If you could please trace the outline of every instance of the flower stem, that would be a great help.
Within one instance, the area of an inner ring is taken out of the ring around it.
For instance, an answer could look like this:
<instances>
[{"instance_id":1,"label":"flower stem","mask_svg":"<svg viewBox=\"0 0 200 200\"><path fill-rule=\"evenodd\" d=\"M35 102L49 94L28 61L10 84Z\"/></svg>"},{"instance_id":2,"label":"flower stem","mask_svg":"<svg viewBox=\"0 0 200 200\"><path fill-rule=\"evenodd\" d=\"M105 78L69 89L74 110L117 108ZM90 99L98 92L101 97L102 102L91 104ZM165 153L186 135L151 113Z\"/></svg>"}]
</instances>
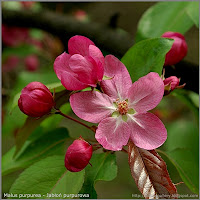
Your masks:
<instances>
[{"instance_id":1,"label":"flower stem","mask_svg":"<svg viewBox=\"0 0 200 200\"><path fill-rule=\"evenodd\" d=\"M80 124L85 127L89 129L94 132L95 132L94 127L91 127L73 118L63 113L59 110L56 110L55 114L59 114L64 117L73 121Z\"/></svg>"}]
</instances>

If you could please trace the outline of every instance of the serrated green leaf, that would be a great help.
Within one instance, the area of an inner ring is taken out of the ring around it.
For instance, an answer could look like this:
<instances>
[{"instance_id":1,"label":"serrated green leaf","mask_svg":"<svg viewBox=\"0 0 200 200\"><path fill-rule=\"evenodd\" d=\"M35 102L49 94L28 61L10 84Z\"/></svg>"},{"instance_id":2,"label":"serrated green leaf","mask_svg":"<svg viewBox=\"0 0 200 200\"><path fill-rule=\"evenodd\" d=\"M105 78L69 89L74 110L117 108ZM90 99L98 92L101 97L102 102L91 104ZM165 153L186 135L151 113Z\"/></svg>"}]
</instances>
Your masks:
<instances>
[{"instance_id":1,"label":"serrated green leaf","mask_svg":"<svg viewBox=\"0 0 200 200\"><path fill-rule=\"evenodd\" d=\"M199 28L199 3L200 2L196 1L197 2L193 1L187 6L186 10L187 9L186 11L188 15L197 27Z\"/></svg>"},{"instance_id":2,"label":"serrated green leaf","mask_svg":"<svg viewBox=\"0 0 200 200\"><path fill-rule=\"evenodd\" d=\"M11 148L2 158L2 175L5 175L17 170L25 168L29 166L40 159L46 157L50 155L56 155L61 154L64 156L66 148L65 146L66 140L70 138L68 134L68 133L67 129L63 128L58 128L46 133L43 129L36 129L38 130L34 132L35 137L34 138L32 137L28 140L25 142L23 150L19 152L21 153L15 158L13 158L14 153L15 151L15 147ZM38 135L42 135L40 137L36 136Z\"/></svg>"},{"instance_id":3,"label":"serrated green leaf","mask_svg":"<svg viewBox=\"0 0 200 200\"><path fill-rule=\"evenodd\" d=\"M179 32L183 34L187 31L192 27L194 23L188 15L187 12L187 8L190 4L192 2L187 1L177 2L165 1L167 2L160 2L151 7L144 13L139 22L135 40L137 42L144 39L156 37L160 37L164 32L170 31Z\"/></svg>"},{"instance_id":4,"label":"serrated green leaf","mask_svg":"<svg viewBox=\"0 0 200 200\"><path fill-rule=\"evenodd\" d=\"M92 166L92 168L89 164L85 169L86 173L85 181L81 190L80 193L84 194L85 193L90 195L89 198L92 199L96 199L97 197L97 195L94 186L97 181L101 180L106 181L110 181L114 179L117 175L117 171L116 158L115 154L111 154L107 152L108 153L95 154L94 153L90 162Z\"/></svg>"},{"instance_id":5,"label":"serrated green leaf","mask_svg":"<svg viewBox=\"0 0 200 200\"><path fill-rule=\"evenodd\" d=\"M21 173L19 177L12 186L9 193L17 194L19 199L27 199L27 196L20 197L20 195L29 194L33 195L38 193L38 197L31 197L34 199L47 199L51 198L56 199L63 199L63 194L77 194L80 190L82 186L84 179L84 170L74 173L67 171L64 165L64 156L52 156L41 160L28 168ZM61 197L50 197L50 194L61 194Z\"/></svg>"},{"instance_id":6,"label":"serrated green leaf","mask_svg":"<svg viewBox=\"0 0 200 200\"><path fill-rule=\"evenodd\" d=\"M141 77L149 73L150 72L156 72L160 74L161 75L162 70L165 59L166 54L170 49L173 43L173 40L168 39L164 38L154 38L152 39L148 39L137 43L127 51L127 52L123 57L121 61L124 63L128 70L130 74L133 81L133 82L137 80Z\"/></svg>"}]
</instances>

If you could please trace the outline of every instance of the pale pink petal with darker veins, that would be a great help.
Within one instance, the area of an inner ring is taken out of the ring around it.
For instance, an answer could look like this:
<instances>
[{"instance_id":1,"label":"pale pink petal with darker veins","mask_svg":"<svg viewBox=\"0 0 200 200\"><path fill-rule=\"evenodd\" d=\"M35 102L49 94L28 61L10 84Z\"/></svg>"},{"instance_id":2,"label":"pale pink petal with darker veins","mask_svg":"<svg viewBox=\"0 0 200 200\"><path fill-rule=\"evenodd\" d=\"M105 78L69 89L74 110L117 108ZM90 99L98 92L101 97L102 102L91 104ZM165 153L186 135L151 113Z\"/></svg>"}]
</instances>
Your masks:
<instances>
[{"instance_id":1,"label":"pale pink petal with darker veins","mask_svg":"<svg viewBox=\"0 0 200 200\"><path fill-rule=\"evenodd\" d=\"M123 146L127 144L129 138L131 133L131 131L127 123L122 120L121 117L116 118L112 117L107 117L109 118L106 118L99 123L95 136L95 137L100 144L106 149L110 150L117 151L121 150Z\"/></svg>"},{"instance_id":2,"label":"pale pink petal with darker veins","mask_svg":"<svg viewBox=\"0 0 200 200\"><path fill-rule=\"evenodd\" d=\"M164 93L164 85L163 81L156 72L152 72L144 76L137 80L139 81L134 82L128 92L129 105L132 109L133 107L135 111L141 113L145 112L154 108L158 105L162 98Z\"/></svg>"},{"instance_id":3,"label":"pale pink petal with darker veins","mask_svg":"<svg viewBox=\"0 0 200 200\"><path fill-rule=\"evenodd\" d=\"M70 73L74 74L70 68L69 67L69 60L71 56L68 54L64 52L65 53L63 53L56 58L54 62L54 70L58 78L61 80L61 75L62 75L64 71L70 72Z\"/></svg>"},{"instance_id":4,"label":"pale pink petal with darker veins","mask_svg":"<svg viewBox=\"0 0 200 200\"><path fill-rule=\"evenodd\" d=\"M115 107L113 105L111 98L105 94L99 93L101 92L91 91L86 91L84 92L76 93L70 96L70 104L72 108L72 109L77 116L82 119L93 123L98 123L103 119L109 116L115 111Z\"/></svg>"},{"instance_id":5,"label":"pale pink petal with darker veins","mask_svg":"<svg viewBox=\"0 0 200 200\"><path fill-rule=\"evenodd\" d=\"M104 71L105 71L104 75L105 75L112 78L111 79L102 81L101 84L103 91L110 96L114 98L120 98L120 97L125 100L127 98L127 94L128 90L131 86L132 85L132 81L130 77L129 73L125 66L120 60L115 57L111 55L109 55L105 57L105 67Z\"/></svg>"},{"instance_id":6,"label":"pale pink petal with darker veins","mask_svg":"<svg viewBox=\"0 0 200 200\"><path fill-rule=\"evenodd\" d=\"M61 82L64 87L68 90L81 90L87 87L88 87L88 85L83 83L80 81L78 79L77 75L74 76L72 73L65 71L64 70L61 76Z\"/></svg>"},{"instance_id":7,"label":"pale pink petal with darker veins","mask_svg":"<svg viewBox=\"0 0 200 200\"><path fill-rule=\"evenodd\" d=\"M73 55L74 54L81 54L83 56L88 56L89 54L89 47L90 45L94 45L94 43L89 39L83 36L77 35L72 37L71 37L68 42L68 50L69 54Z\"/></svg>"},{"instance_id":8,"label":"pale pink petal with darker veins","mask_svg":"<svg viewBox=\"0 0 200 200\"><path fill-rule=\"evenodd\" d=\"M129 118L127 122L131 130L131 134L130 137L132 141L133 141L135 145L141 148L149 150L155 149L159 147L166 141L167 137L167 131L164 125L158 117L151 113L140 113L133 115Z\"/></svg>"}]
</instances>

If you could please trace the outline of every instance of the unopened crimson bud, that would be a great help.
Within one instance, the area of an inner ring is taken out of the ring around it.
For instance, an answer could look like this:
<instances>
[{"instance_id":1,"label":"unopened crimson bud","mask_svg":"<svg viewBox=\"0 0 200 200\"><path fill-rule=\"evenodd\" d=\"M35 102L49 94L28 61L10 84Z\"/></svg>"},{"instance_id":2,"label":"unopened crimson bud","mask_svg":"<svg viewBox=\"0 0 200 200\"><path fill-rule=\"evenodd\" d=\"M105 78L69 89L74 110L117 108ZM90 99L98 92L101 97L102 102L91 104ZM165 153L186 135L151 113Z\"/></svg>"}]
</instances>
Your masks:
<instances>
[{"instance_id":1,"label":"unopened crimson bud","mask_svg":"<svg viewBox=\"0 0 200 200\"><path fill-rule=\"evenodd\" d=\"M88 164L92 156L92 151L93 149L91 145L80 137L80 138L76 140L68 147L65 157L65 166L69 171L74 172L78 172L84 169Z\"/></svg>"},{"instance_id":2,"label":"unopened crimson bud","mask_svg":"<svg viewBox=\"0 0 200 200\"><path fill-rule=\"evenodd\" d=\"M43 84L39 82L30 82L22 91L20 97L18 101L18 105L21 111L27 115L33 117L41 117L44 115L49 113L54 106L55 104L53 97L51 93L47 87Z\"/></svg>"},{"instance_id":3,"label":"unopened crimson bud","mask_svg":"<svg viewBox=\"0 0 200 200\"><path fill-rule=\"evenodd\" d=\"M187 54L187 44L183 35L177 32L166 32L160 37L174 39L173 45L172 46L170 50L166 55L165 59L165 63L164 66L173 65L181 61Z\"/></svg>"},{"instance_id":4,"label":"unopened crimson bud","mask_svg":"<svg viewBox=\"0 0 200 200\"><path fill-rule=\"evenodd\" d=\"M25 60L25 66L28 71L36 71L38 69L39 65L39 61L37 56L35 55L30 55L26 57Z\"/></svg>"}]
</instances>

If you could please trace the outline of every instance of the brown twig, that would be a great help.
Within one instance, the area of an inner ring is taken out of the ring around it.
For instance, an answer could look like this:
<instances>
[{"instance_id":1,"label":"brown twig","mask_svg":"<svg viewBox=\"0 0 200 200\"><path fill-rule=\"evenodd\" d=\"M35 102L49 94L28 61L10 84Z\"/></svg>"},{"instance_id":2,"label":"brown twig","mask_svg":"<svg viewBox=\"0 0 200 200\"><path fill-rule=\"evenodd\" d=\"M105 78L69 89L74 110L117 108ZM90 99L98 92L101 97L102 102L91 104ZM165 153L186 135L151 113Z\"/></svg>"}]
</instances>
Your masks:
<instances>
[{"instance_id":1,"label":"brown twig","mask_svg":"<svg viewBox=\"0 0 200 200\"><path fill-rule=\"evenodd\" d=\"M55 114L60 114L62 116L75 122L82 125L83 126L89 129L94 132L95 132L93 128L94 127L91 127L73 118L63 113L59 110L56 110Z\"/></svg>"}]
</instances>

